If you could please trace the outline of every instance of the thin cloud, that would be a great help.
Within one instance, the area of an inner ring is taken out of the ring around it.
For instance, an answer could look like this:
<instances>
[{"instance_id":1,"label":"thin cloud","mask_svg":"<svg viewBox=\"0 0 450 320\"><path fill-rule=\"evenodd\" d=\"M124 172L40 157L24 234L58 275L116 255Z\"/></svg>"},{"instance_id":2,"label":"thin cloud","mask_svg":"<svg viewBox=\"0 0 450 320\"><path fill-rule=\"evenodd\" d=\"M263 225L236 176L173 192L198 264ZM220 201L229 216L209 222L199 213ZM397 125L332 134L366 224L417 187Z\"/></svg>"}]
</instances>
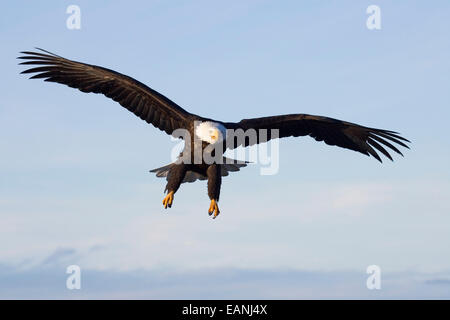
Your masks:
<instances>
[{"instance_id":1,"label":"thin cloud","mask_svg":"<svg viewBox=\"0 0 450 320\"><path fill-rule=\"evenodd\" d=\"M408 272L383 275L381 290L367 290L366 285L367 273L351 271L334 271L328 272L282 269L260 269L214 268L183 271L164 270L160 269L123 271L82 269L81 290L67 290L65 284L67 275L63 266L41 266L25 270L19 270L12 266L0 265L0 299L7 299L205 299L342 299L346 298L361 299L387 299L402 298L407 299L450 298L446 280L443 285L429 285L447 279L435 278L439 275L414 273Z\"/></svg>"}]
</instances>

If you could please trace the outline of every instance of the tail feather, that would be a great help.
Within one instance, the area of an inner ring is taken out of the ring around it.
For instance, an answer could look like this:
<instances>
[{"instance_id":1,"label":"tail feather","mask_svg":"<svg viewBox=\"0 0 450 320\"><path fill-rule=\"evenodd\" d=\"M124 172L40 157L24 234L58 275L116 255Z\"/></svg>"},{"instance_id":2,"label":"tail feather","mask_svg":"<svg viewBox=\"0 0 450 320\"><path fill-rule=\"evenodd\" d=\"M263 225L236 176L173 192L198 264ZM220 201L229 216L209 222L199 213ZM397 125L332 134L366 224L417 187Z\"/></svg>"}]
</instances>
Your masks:
<instances>
[{"instance_id":1,"label":"tail feather","mask_svg":"<svg viewBox=\"0 0 450 320\"><path fill-rule=\"evenodd\" d=\"M247 166L248 162L244 161L237 160L224 157L222 166L221 175L224 176L228 176L230 172L236 172L240 170L240 168ZM197 180L206 180L207 178L206 176L196 172L192 171L187 171L184 178L182 183L189 183L193 182ZM166 181L170 169L176 164L172 163L162 167L151 170L149 172L156 173L156 177L166 177Z\"/></svg>"},{"instance_id":2,"label":"tail feather","mask_svg":"<svg viewBox=\"0 0 450 320\"><path fill-rule=\"evenodd\" d=\"M167 165L166 165L162 167L151 170L149 172L156 173L157 178L158 177L167 177L167 175L170 170L173 166L174 164L172 163Z\"/></svg>"}]
</instances>

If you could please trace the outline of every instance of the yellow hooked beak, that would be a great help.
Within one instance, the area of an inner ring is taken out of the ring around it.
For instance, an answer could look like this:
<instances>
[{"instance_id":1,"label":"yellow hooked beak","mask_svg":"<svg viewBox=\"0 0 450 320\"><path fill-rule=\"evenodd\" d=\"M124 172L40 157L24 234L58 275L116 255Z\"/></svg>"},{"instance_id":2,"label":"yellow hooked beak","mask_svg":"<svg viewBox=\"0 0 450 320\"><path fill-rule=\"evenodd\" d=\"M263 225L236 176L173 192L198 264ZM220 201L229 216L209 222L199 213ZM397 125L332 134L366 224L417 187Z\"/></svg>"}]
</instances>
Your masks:
<instances>
[{"instance_id":1,"label":"yellow hooked beak","mask_svg":"<svg viewBox=\"0 0 450 320\"><path fill-rule=\"evenodd\" d=\"M213 141L216 141L218 139L219 135L219 134L218 130L214 130L212 134L210 136Z\"/></svg>"}]
</instances>

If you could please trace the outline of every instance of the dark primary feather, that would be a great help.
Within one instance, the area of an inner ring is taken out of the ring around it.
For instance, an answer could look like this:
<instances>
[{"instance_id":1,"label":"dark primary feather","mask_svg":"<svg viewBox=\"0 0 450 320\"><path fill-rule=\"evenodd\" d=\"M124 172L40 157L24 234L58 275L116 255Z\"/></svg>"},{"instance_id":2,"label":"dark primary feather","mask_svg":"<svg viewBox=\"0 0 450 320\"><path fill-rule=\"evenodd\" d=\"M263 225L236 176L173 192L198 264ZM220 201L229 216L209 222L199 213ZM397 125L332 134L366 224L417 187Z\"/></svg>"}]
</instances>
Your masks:
<instances>
[{"instance_id":1,"label":"dark primary feather","mask_svg":"<svg viewBox=\"0 0 450 320\"><path fill-rule=\"evenodd\" d=\"M44 50L37 48L39 50L46 53L36 52L20 52L25 55L17 58L27 60L19 64L26 65L35 65L36 67L23 71L24 74L34 74L30 79L42 78L46 81L61 83L77 89L83 92L101 93L119 103L124 107L145 121L164 131L168 134L172 134L175 129L182 128L187 129L192 121L199 118L195 115L189 113L173 102L161 94L132 78L114 71L102 67L69 60Z\"/></svg>"},{"instance_id":2,"label":"dark primary feather","mask_svg":"<svg viewBox=\"0 0 450 320\"><path fill-rule=\"evenodd\" d=\"M401 155L403 154L392 143L408 148L410 148L404 143L409 141L393 131L365 127L352 123L326 117L303 114L291 114L287 115L275 116L250 119L244 119L237 123L223 123L227 128L236 130L241 129L245 131L255 129L257 134L257 139L256 143L266 142L273 138L270 133L270 129L278 129L279 138L287 137L291 136L295 137L308 135L314 138L318 141L323 141L327 144L336 146L360 152L366 155L370 155L382 162L377 150L391 160L393 159L386 149L386 147ZM251 145L255 142L250 139L241 140L235 139L232 141L228 141L227 147L232 148ZM267 138L260 133L259 129L267 129Z\"/></svg>"}]
</instances>

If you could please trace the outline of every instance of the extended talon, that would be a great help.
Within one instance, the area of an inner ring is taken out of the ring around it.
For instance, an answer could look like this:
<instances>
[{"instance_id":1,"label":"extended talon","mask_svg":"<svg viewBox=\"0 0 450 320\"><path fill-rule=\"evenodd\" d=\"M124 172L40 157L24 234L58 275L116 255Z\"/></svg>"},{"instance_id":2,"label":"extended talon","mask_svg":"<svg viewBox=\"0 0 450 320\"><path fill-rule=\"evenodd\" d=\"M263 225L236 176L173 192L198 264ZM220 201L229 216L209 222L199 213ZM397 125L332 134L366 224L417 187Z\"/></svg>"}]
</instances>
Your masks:
<instances>
[{"instance_id":1,"label":"extended talon","mask_svg":"<svg viewBox=\"0 0 450 320\"><path fill-rule=\"evenodd\" d=\"M210 216L211 215L214 214L213 218L215 219L219 214L220 212L216 200L212 199L210 205L208 212Z\"/></svg>"},{"instance_id":2,"label":"extended talon","mask_svg":"<svg viewBox=\"0 0 450 320\"><path fill-rule=\"evenodd\" d=\"M165 209L167 209L168 206L170 208L172 204L174 196L172 195L174 195L174 191L170 191L167 195L163 200L162 202Z\"/></svg>"}]
</instances>

